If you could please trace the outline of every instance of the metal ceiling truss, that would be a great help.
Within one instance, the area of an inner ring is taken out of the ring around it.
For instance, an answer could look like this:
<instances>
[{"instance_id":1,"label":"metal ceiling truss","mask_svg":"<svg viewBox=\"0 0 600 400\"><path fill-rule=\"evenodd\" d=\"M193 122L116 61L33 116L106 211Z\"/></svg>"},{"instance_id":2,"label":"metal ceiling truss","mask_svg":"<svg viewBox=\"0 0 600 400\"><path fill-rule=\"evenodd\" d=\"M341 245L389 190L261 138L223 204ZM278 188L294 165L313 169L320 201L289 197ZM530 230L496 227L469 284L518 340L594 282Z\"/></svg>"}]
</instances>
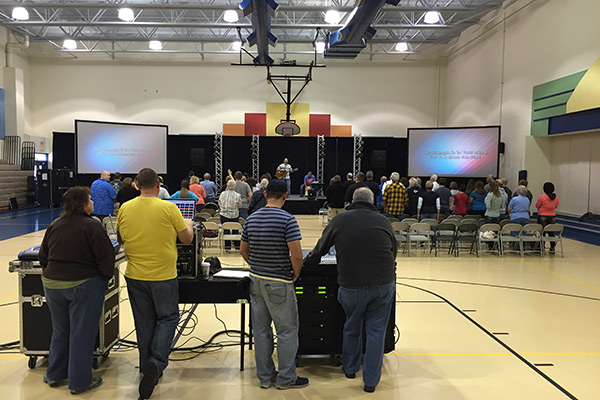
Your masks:
<instances>
[{"instance_id":1,"label":"metal ceiling truss","mask_svg":"<svg viewBox=\"0 0 600 400\"><path fill-rule=\"evenodd\" d=\"M73 1L45 2L34 0L17 3L10 1L0 0L0 25L32 42L54 43L57 50L62 51L62 42L66 39L73 39L82 43L78 50L68 52L104 52L113 53L157 52L145 49L138 43L156 39L164 43L161 52L215 54L237 54L231 47L234 42L251 34L252 28L250 16L245 17L239 12L239 22L228 23L223 20L224 11L232 9L238 10L239 1L225 0L201 0L193 2L164 0L94 1ZM409 43L408 54L425 45L445 44L456 37L466 28L477 23L483 15L501 6L504 0L401 0L398 6L385 5L374 19L372 26L377 32L369 42L367 54L404 54L394 50L394 45L401 41ZM280 45L270 52L274 54L310 54L317 30L322 30L323 36L340 28L346 23L354 7L355 0L279 0L278 13L272 18L271 28ZM16 21L11 18L12 9L17 5L28 9L30 20ZM118 8L132 7L135 17L134 21L124 22L117 18ZM337 10L342 17L338 24L328 24L323 20L327 10ZM422 21L426 11L438 11L441 19L439 23L431 25Z\"/></svg>"}]
</instances>

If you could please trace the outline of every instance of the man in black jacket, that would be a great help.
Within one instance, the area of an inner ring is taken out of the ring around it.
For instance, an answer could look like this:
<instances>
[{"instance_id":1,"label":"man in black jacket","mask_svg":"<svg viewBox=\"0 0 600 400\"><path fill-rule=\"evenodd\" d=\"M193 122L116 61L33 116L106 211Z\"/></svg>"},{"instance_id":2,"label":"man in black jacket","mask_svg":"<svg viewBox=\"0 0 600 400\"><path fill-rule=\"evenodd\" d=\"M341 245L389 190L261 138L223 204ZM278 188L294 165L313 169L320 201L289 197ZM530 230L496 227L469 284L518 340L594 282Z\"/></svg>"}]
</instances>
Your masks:
<instances>
[{"instance_id":1,"label":"man in black jacket","mask_svg":"<svg viewBox=\"0 0 600 400\"><path fill-rule=\"evenodd\" d=\"M395 261L397 250L397 243L390 221L378 212L373 204L373 193L368 187L358 188L354 193L351 205L329 223L315 247L307 256L304 261L307 266L318 264L322 255L326 254L333 245L336 250L339 289L338 299L346 314L346 321L344 326L342 355L344 372L347 378L353 379L361 367L362 343L362 329L364 321L366 336L366 346L363 364L363 373L364 391L373 392L381 377L381 368L383 359L385 334L392 306L395 300Z\"/></svg>"}]
</instances>

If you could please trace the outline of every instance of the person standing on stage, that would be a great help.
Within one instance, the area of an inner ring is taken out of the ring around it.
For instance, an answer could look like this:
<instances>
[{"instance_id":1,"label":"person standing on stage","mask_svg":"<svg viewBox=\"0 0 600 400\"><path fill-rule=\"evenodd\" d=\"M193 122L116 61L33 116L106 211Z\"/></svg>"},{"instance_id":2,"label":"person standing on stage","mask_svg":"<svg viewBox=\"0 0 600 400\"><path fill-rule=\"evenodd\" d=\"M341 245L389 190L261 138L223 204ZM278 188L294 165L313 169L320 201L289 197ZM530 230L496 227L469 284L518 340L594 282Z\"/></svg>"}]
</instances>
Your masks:
<instances>
[{"instance_id":1,"label":"person standing on stage","mask_svg":"<svg viewBox=\"0 0 600 400\"><path fill-rule=\"evenodd\" d=\"M104 217L114 214L114 201L116 197L116 193L112 186L109 182L110 178L110 171L102 171L100 178L94 181L91 186L91 196L94 207L93 211L91 215L97 217L102 221Z\"/></svg>"},{"instance_id":2,"label":"person standing on stage","mask_svg":"<svg viewBox=\"0 0 600 400\"><path fill-rule=\"evenodd\" d=\"M78 394L96 387L102 383L102 377L92 375L92 365L94 348L109 278L113 276L115 260L113 246L102 225L89 216L94 207L88 187L70 187L63 196L63 211L60 217L52 222L45 233L39 252L39 260L42 271L42 280L46 302L50 310L52 326L52 333L49 350L48 367L43 379L46 384L53 387L68 379L68 386L72 394Z\"/></svg>"},{"instance_id":3,"label":"person standing on stage","mask_svg":"<svg viewBox=\"0 0 600 400\"><path fill-rule=\"evenodd\" d=\"M278 389L301 388L307 386L309 382L308 378L297 377L295 361L299 343L298 334L299 322L297 301L293 282L299 277L302 266L301 233L296 219L289 213L281 209L287 197L287 187L282 180L273 180L268 184L265 194L268 204L249 216L243 229L240 253L245 261L250 265L250 298L252 306L252 325L254 333L256 369L261 388L268 389L274 384ZM272 357L274 348L272 323L274 324L277 336L277 347L278 369L276 369Z\"/></svg>"},{"instance_id":4,"label":"person standing on stage","mask_svg":"<svg viewBox=\"0 0 600 400\"><path fill-rule=\"evenodd\" d=\"M339 286L338 299L346 315L343 332L342 355L343 369L347 379L354 379L360 369L363 346L363 324L366 335L364 359L362 360L364 392L373 392L380 380L386 330L395 298L395 261L397 250L397 242L391 224L388 219L378 212L373 204L374 198L373 193L368 187L359 188L354 192L351 205L343 212L330 221L314 249L306 257L303 263L307 266L317 266L322 256L328 253L331 247L335 245Z\"/></svg>"},{"instance_id":5,"label":"person standing on stage","mask_svg":"<svg viewBox=\"0 0 600 400\"><path fill-rule=\"evenodd\" d=\"M288 161L288 158L284 158L283 163L278 166L278 172L282 174L281 178L279 178L284 180L287 186L287 194L290 195L291 193L291 175L290 177L291 172L293 172L297 170L297 168L293 169L291 165Z\"/></svg>"},{"instance_id":6,"label":"person standing on stage","mask_svg":"<svg viewBox=\"0 0 600 400\"><path fill-rule=\"evenodd\" d=\"M139 387L140 399L146 399L150 397L163 371L167 366L172 342L179 318L178 298L179 300L176 262L177 258L176 239L186 244L190 244L194 238L193 221L184 218L175 204L157 198L160 187L158 176L155 171L149 168L143 168L136 177L142 195L124 204L118 212L117 230L119 243L124 244L127 260L126 281L135 324L138 346L140 371L143 375Z\"/></svg>"}]
</instances>

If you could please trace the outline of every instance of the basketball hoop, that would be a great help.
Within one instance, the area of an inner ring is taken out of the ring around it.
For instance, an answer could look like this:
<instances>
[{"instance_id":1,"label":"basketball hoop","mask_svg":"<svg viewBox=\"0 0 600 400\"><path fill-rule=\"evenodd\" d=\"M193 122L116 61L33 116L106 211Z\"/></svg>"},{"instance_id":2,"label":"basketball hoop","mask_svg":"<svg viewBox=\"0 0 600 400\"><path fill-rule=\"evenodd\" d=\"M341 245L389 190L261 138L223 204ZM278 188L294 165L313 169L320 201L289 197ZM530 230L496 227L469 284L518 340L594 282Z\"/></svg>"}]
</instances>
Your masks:
<instances>
[{"instance_id":1,"label":"basketball hoop","mask_svg":"<svg viewBox=\"0 0 600 400\"><path fill-rule=\"evenodd\" d=\"M300 132L300 127L294 122L296 121L288 121L282 120L280 124L277 125L275 129L275 133L281 135L285 137L290 137L294 135L298 135Z\"/></svg>"}]
</instances>

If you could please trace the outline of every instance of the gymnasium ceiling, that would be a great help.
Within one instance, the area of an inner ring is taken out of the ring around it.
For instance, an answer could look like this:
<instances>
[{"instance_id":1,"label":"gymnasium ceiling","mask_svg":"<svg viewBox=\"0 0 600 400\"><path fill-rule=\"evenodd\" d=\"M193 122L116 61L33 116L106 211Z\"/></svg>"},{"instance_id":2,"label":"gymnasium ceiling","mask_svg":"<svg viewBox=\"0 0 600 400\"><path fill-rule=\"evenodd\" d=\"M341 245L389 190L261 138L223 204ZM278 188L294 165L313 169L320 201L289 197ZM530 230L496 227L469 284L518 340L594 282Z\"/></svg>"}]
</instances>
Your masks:
<instances>
[{"instance_id":1,"label":"gymnasium ceiling","mask_svg":"<svg viewBox=\"0 0 600 400\"><path fill-rule=\"evenodd\" d=\"M106 58L144 57L148 59L159 53L163 59L190 55L204 59L237 59L241 53L234 46L241 38L246 39L252 32L251 14L244 18L239 10L240 1L216 0L181 1L173 0L84 1L65 1L45 2L34 0L19 2L0 0L0 24L16 34L12 40L18 45L34 47L38 56L48 57L59 56L80 57L91 54ZM397 6L386 4L376 16L372 25L376 33L358 57L397 59L420 53L437 45L446 44L491 11L500 9L505 0L400 0ZM276 47L269 49L274 60L314 58L313 42L326 40L328 34L343 26L357 3L353 0L278 0L279 12L271 21L271 31L278 39ZM29 20L16 20L11 17L14 6L23 6L28 12ZM118 10L124 7L132 8L135 20L128 22L118 19ZM338 10L340 18L337 23L328 23L323 19L327 10ZM433 24L424 23L426 11L438 11L441 21ZM239 21L235 22L224 22L225 10L238 10ZM74 39L78 45L76 50L63 49L64 39ZM149 50L149 40L161 41L162 50ZM406 42L409 48L401 52L395 49L398 42ZM243 48L252 54L257 49L245 43Z\"/></svg>"}]
</instances>

